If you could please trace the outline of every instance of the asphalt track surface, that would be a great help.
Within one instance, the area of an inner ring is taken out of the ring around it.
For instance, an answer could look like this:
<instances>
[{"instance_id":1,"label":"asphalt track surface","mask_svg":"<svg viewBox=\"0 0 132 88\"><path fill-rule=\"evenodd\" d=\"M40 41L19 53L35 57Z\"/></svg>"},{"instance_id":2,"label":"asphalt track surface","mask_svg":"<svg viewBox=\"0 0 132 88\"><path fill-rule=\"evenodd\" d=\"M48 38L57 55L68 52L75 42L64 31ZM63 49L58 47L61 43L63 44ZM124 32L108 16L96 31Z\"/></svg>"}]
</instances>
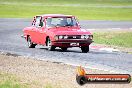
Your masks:
<instances>
[{"instance_id":1,"label":"asphalt track surface","mask_svg":"<svg viewBox=\"0 0 132 88\"><path fill-rule=\"evenodd\" d=\"M27 26L30 26L31 24L31 20L29 19L2 19L1 17L0 22L0 51L3 52L7 52L23 56L36 58L41 60L52 61L58 63L62 63L74 65L79 65L87 67L87 68L100 69L116 72L114 73L132 73L132 54L130 54L119 52L111 52L101 51L92 49L91 48L89 53L81 53L81 50L78 48L69 48L68 51L64 52L61 51L61 49L57 48L56 51L48 51L46 47L42 46L37 46L36 48L32 49L27 47L27 42L20 36L24 33L22 33L22 29ZM107 27L112 28L114 27L129 28L127 27L131 28L132 24L132 22L124 22L102 21L81 21L81 25L84 25L85 28L107 28ZM98 25L101 24L103 25Z\"/></svg>"},{"instance_id":2,"label":"asphalt track surface","mask_svg":"<svg viewBox=\"0 0 132 88\"><path fill-rule=\"evenodd\" d=\"M132 29L132 21L105 21L101 20L103 21L80 21L81 25L83 28L92 29L106 29L104 30L111 29L115 30L122 29Z\"/></svg>"}]
</instances>

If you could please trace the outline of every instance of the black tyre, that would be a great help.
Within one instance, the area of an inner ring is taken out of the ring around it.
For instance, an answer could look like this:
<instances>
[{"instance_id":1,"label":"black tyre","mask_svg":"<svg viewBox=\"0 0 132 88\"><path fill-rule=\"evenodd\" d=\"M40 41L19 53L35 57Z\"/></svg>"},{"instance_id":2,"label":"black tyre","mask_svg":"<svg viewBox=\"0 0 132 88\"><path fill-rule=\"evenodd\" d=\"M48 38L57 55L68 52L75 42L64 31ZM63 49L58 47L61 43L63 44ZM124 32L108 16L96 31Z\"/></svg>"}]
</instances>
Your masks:
<instances>
[{"instance_id":1,"label":"black tyre","mask_svg":"<svg viewBox=\"0 0 132 88\"><path fill-rule=\"evenodd\" d=\"M47 40L47 46L49 51L54 51L55 50L55 46L53 46L51 41L49 37Z\"/></svg>"},{"instance_id":2,"label":"black tyre","mask_svg":"<svg viewBox=\"0 0 132 88\"><path fill-rule=\"evenodd\" d=\"M62 51L66 51L67 49L67 47L62 47L61 49Z\"/></svg>"},{"instance_id":3,"label":"black tyre","mask_svg":"<svg viewBox=\"0 0 132 88\"><path fill-rule=\"evenodd\" d=\"M83 85L87 83L87 81L85 77L83 76L76 76L76 80L79 85Z\"/></svg>"},{"instance_id":4,"label":"black tyre","mask_svg":"<svg viewBox=\"0 0 132 88\"><path fill-rule=\"evenodd\" d=\"M82 52L85 53L89 52L89 46L85 46L87 47L81 47Z\"/></svg>"},{"instance_id":5,"label":"black tyre","mask_svg":"<svg viewBox=\"0 0 132 88\"><path fill-rule=\"evenodd\" d=\"M28 43L28 47L31 48L35 48L36 44L32 44L34 43L31 41L30 35L27 40Z\"/></svg>"}]
</instances>

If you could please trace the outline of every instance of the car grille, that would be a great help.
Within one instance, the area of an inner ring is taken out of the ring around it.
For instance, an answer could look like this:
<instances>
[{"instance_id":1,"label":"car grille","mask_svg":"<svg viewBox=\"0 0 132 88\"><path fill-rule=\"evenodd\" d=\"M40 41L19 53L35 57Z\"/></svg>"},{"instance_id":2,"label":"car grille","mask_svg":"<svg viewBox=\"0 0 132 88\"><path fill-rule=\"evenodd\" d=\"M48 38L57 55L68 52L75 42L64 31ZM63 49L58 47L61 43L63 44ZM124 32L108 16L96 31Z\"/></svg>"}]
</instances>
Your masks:
<instances>
[{"instance_id":1,"label":"car grille","mask_svg":"<svg viewBox=\"0 0 132 88\"><path fill-rule=\"evenodd\" d=\"M71 35L67 37L69 38L67 39L81 39L81 35Z\"/></svg>"}]
</instances>

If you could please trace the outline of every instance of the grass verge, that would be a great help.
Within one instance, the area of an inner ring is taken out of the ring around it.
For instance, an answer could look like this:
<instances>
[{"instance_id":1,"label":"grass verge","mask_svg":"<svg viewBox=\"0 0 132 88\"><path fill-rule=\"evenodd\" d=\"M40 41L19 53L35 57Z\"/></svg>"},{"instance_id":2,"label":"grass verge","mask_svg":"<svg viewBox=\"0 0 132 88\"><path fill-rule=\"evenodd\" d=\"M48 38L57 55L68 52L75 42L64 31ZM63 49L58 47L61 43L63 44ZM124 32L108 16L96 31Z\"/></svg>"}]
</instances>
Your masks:
<instances>
[{"instance_id":1,"label":"grass verge","mask_svg":"<svg viewBox=\"0 0 132 88\"><path fill-rule=\"evenodd\" d=\"M95 43L103 44L112 45L123 47L132 48L132 32L96 32L92 35L94 35L94 39Z\"/></svg>"},{"instance_id":2,"label":"grass verge","mask_svg":"<svg viewBox=\"0 0 132 88\"><path fill-rule=\"evenodd\" d=\"M132 1L130 0L64 0L66 1L62 0L25 0L27 1L23 0L0 0L0 17L10 18L14 18L18 17L23 18L30 18L36 15L41 14L54 13L69 14L76 15L79 19L92 20L132 20Z\"/></svg>"},{"instance_id":3,"label":"grass verge","mask_svg":"<svg viewBox=\"0 0 132 88\"><path fill-rule=\"evenodd\" d=\"M0 88L28 88L28 85L20 83L20 81L13 75L1 72L0 73Z\"/></svg>"},{"instance_id":4,"label":"grass verge","mask_svg":"<svg viewBox=\"0 0 132 88\"><path fill-rule=\"evenodd\" d=\"M18 78L17 79L15 75L2 72L0 72L0 88L32 88L30 87L34 85L40 88L40 86L39 84L35 83L30 83L32 84L28 83L21 83L21 82ZM47 83L44 87L41 87L42 88L53 88L52 84ZM56 88L61 88L59 87L55 86L57 87L53 87ZM34 86L34 88L35 88L35 87Z\"/></svg>"}]
</instances>

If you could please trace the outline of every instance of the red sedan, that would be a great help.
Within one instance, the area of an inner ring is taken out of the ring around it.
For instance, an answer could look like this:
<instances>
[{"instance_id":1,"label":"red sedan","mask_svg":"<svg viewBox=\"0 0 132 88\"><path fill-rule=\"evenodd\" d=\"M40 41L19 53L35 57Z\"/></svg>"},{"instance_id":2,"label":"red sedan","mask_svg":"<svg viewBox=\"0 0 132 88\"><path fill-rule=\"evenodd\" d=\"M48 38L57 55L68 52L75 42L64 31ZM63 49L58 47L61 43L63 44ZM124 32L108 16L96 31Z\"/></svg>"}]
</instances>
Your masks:
<instances>
[{"instance_id":1,"label":"red sedan","mask_svg":"<svg viewBox=\"0 0 132 88\"><path fill-rule=\"evenodd\" d=\"M41 15L35 16L32 22L32 26L24 28L23 30L25 39L27 40L29 48L35 48L36 45L46 45L50 51L54 51L56 47L60 47L63 51L65 51L70 47L80 47L82 51L82 52L87 53L89 50L89 46L93 41L93 36L90 32L85 30L86 29L81 29L79 24L75 16L70 15L54 14L44 14L46 15Z\"/></svg>"}]
</instances>

